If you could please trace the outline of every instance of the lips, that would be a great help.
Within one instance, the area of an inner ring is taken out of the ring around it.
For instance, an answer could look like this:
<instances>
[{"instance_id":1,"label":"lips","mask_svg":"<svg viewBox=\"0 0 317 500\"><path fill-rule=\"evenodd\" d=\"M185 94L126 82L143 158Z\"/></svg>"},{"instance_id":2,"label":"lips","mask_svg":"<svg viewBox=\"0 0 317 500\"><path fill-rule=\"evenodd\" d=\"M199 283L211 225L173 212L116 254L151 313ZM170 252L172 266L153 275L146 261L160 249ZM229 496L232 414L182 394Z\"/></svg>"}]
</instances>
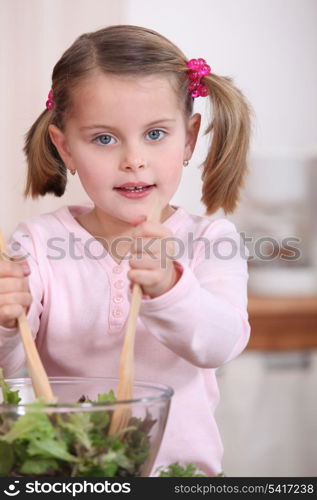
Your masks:
<instances>
[{"instance_id":1,"label":"lips","mask_svg":"<svg viewBox=\"0 0 317 500\"><path fill-rule=\"evenodd\" d=\"M113 188L119 195L127 199L132 200L137 200L145 198L151 194L156 187L156 184L147 184L143 182L129 182Z\"/></svg>"},{"instance_id":2,"label":"lips","mask_svg":"<svg viewBox=\"0 0 317 500\"><path fill-rule=\"evenodd\" d=\"M149 184L142 182L132 183L134 182L128 182L130 183L125 183L119 186L114 187L114 189L118 190L129 191L141 191L151 187L155 186L155 184Z\"/></svg>"}]
</instances>

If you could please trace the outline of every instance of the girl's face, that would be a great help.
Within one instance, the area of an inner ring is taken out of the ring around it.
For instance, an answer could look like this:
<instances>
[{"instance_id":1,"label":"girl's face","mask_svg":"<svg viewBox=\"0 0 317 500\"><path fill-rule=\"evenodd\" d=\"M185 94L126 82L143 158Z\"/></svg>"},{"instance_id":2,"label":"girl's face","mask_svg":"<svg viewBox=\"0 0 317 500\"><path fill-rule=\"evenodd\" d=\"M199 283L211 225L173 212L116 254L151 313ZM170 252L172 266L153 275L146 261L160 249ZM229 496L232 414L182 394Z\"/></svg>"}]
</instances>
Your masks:
<instances>
[{"instance_id":1,"label":"girl's face","mask_svg":"<svg viewBox=\"0 0 317 500\"><path fill-rule=\"evenodd\" d=\"M99 73L89 79L74 90L72 98L73 106L71 115L65 124L64 133L54 125L50 125L50 136L65 164L70 169L76 169L85 190L101 216L131 223L139 216L147 214L154 196L158 195L165 210L177 189L181 178L184 160L190 158L194 149L200 124L200 115L196 114L186 121L174 91L168 79L163 76L155 75L137 77L105 75Z\"/></svg>"}]
</instances>

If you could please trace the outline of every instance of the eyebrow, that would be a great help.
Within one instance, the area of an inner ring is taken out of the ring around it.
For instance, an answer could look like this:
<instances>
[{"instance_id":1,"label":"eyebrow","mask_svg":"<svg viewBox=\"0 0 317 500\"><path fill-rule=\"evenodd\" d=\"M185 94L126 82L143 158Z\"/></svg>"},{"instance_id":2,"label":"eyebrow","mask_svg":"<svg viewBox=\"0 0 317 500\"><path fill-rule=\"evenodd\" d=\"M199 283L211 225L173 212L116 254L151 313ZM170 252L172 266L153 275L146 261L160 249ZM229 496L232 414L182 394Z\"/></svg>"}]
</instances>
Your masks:
<instances>
[{"instance_id":1,"label":"eyebrow","mask_svg":"<svg viewBox=\"0 0 317 500\"><path fill-rule=\"evenodd\" d=\"M117 128L110 125L104 124L95 124L93 125L86 126L80 127L81 132L82 131L86 130L99 129L113 129ZM161 123L174 123L177 121L174 119L167 118L163 118L154 121L148 124L147 124L146 128Z\"/></svg>"}]
</instances>

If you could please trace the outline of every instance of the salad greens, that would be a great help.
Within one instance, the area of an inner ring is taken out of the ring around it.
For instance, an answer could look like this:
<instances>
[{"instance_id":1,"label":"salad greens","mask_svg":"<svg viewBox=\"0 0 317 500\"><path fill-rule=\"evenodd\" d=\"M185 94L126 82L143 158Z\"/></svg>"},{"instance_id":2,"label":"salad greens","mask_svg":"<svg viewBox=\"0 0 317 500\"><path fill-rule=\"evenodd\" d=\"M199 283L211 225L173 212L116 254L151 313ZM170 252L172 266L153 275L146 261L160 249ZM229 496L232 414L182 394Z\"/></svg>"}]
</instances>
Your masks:
<instances>
[{"instance_id":1,"label":"salad greens","mask_svg":"<svg viewBox=\"0 0 317 500\"><path fill-rule=\"evenodd\" d=\"M21 399L18 394L18 391L12 391L6 382L3 376L3 372L1 368L0 369L0 386L2 390L3 398L3 402L9 404L18 404L21 400Z\"/></svg>"},{"instance_id":2,"label":"salad greens","mask_svg":"<svg viewBox=\"0 0 317 500\"><path fill-rule=\"evenodd\" d=\"M109 437L108 432L112 411L79 411L60 413L55 412L47 413L42 411L43 405L38 399L29 406L27 411L19 416L8 407L6 413L0 413L0 477L42 476L61 477L133 477L140 476L142 467L150 453L150 440L149 433L155 422L148 413L144 420L131 417L127 428ZM173 462L164 469L160 468L155 472L161 477L208 477L192 463L183 465L178 462ZM20 402L19 391L13 391L6 382L0 367L0 387L2 391L4 405L16 405ZM116 402L114 391L103 394L98 394L97 403ZM94 403L83 395L78 402Z\"/></svg>"},{"instance_id":3,"label":"salad greens","mask_svg":"<svg viewBox=\"0 0 317 500\"><path fill-rule=\"evenodd\" d=\"M173 462L165 469L161 469L157 472L159 472L159 477L208 477L197 468L194 464L190 463L183 465L178 462Z\"/></svg>"},{"instance_id":4,"label":"salad greens","mask_svg":"<svg viewBox=\"0 0 317 500\"><path fill-rule=\"evenodd\" d=\"M113 435L108 435L108 430L112 415L112 411L82 411L58 413L53 410L49 413L41 411L44 405L36 399L33 404L29 405L27 411L19 416L8 408L6 413L0 413L0 477L27 476L92 477L134 477L140 475L142 466L148 457L150 450L150 440L149 433L155 422L148 414L144 420L134 417L130 418L128 427ZM11 391L0 370L0 386L2 390L4 404L18 404L20 399L17 391ZM98 394L98 403L115 401L115 394L111 390L108 394ZM84 396L79 402L92 402Z\"/></svg>"},{"instance_id":5,"label":"salad greens","mask_svg":"<svg viewBox=\"0 0 317 500\"><path fill-rule=\"evenodd\" d=\"M174 462L170 464L165 468L159 468L157 472L159 473L159 477L211 477L204 474L194 463L181 464L178 462ZM213 477L225 477L225 474L222 472Z\"/></svg>"}]
</instances>

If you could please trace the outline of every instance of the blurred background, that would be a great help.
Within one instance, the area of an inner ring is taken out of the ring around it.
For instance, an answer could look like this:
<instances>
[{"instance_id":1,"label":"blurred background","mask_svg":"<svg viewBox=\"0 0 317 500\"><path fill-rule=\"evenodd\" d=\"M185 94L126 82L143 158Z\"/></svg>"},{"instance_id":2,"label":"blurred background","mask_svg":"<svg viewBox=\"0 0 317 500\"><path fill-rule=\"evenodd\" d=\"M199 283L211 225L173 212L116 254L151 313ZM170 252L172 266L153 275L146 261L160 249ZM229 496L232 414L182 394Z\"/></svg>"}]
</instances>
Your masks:
<instances>
[{"instance_id":1,"label":"blurred background","mask_svg":"<svg viewBox=\"0 0 317 500\"><path fill-rule=\"evenodd\" d=\"M317 0L161 0L155 4L143 0L0 0L1 54L0 113L0 175L1 225L7 237L21 220L69 204L84 203L87 198L76 177L70 179L63 199L50 196L36 201L23 199L26 168L22 150L25 133L43 109L51 83L52 68L63 52L80 34L113 24L136 24L157 30L178 45L189 58L204 57L215 73L232 77L251 103L254 113L250 158L250 173L237 211L229 216L245 239L250 252L249 310L252 333L250 343L243 354L217 371L222 399L216 414L225 449L223 468L227 476L317 476L317 225L316 219L317 205L317 57ZM204 215L204 208L200 201L201 182L199 166L206 152L206 142L202 132L200 141L173 202L196 214ZM196 110L204 115L206 102L197 98ZM223 217L221 210L212 217Z\"/></svg>"}]
</instances>

